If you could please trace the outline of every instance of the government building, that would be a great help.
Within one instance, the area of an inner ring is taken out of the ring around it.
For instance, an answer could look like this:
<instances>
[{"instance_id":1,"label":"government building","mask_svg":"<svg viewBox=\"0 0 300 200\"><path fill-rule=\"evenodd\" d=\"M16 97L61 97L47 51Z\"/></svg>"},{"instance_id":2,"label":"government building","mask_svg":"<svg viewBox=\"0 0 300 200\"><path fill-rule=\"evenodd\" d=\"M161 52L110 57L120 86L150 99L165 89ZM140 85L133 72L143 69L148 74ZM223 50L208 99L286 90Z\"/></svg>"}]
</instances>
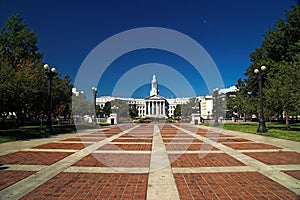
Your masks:
<instances>
[{"instance_id":1,"label":"government building","mask_svg":"<svg viewBox=\"0 0 300 200\"><path fill-rule=\"evenodd\" d=\"M162 119L165 118L174 117L174 112L177 105L182 105L182 107L185 105L191 109L191 113L194 113L194 116L198 115L197 116L203 119L212 119L213 115L213 94L208 94L204 96L191 97L177 98L165 98L160 96L159 92L157 79L155 73L152 78L151 87L149 95L143 99L137 98L130 98L107 96L96 97L96 104L100 106L101 110L104 107L106 102L111 102L111 108L113 112L111 115L116 116L117 109L119 109L113 102L117 100L124 102L129 106L135 106L137 111L138 117L145 118L158 118ZM224 100L229 97L234 96L237 89L234 85L232 87L224 89L220 89L218 92L218 97ZM73 87L72 91L73 95L77 96L85 93ZM187 117L194 117L193 116L184 116Z\"/></svg>"},{"instance_id":2,"label":"government building","mask_svg":"<svg viewBox=\"0 0 300 200\"><path fill-rule=\"evenodd\" d=\"M181 105L189 103L192 97L180 98L165 98L160 96L159 92L157 79L155 73L152 78L151 87L150 91L149 96L143 99L118 97L104 96L96 98L96 104L103 108L106 102L110 102L115 100L119 100L124 101L129 105L135 105L138 112L138 116L146 118L146 117L153 118L164 118L173 117L175 109L177 105ZM204 96L193 97L195 104L193 108L196 112L200 113L202 118L206 119L210 119L212 115L213 105L213 98L212 93ZM236 87L232 87L228 89L224 89L220 90L220 94L222 93L226 93L229 91L236 91Z\"/></svg>"}]
</instances>

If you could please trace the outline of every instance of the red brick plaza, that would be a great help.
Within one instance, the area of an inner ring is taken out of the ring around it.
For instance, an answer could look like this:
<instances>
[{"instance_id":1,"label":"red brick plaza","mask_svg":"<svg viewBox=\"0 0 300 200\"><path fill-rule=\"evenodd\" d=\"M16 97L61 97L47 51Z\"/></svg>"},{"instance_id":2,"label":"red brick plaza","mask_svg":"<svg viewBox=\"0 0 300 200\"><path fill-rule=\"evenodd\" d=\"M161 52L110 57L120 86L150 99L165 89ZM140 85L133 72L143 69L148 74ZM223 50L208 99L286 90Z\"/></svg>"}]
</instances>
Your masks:
<instances>
[{"instance_id":1,"label":"red brick plaza","mask_svg":"<svg viewBox=\"0 0 300 200\"><path fill-rule=\"evenodd\" d=\"M131 124L116 126L100 130L90 130L83 133L58 135L47 139L43 139L0 144L0 199L140 199L262 199L299 199L300 189L300 145L296 142L283 140L207 127L203 127L186 124L151 124L141 125Z\"/></svg>"}]
</instances>

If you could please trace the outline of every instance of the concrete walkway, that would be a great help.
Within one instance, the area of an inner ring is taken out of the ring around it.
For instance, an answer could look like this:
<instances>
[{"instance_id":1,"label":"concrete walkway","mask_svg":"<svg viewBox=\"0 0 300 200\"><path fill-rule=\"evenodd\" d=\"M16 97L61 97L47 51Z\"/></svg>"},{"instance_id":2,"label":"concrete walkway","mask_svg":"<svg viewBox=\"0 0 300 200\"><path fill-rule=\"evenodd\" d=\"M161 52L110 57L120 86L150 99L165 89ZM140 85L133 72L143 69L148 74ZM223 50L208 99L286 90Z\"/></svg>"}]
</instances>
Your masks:
<instances>
[{"instance_id":1,"label":"concrete walkway","mask_svg":"<svg viewBox=\"0 0 300 200\"><path fill-rule=\"evenodd\" d=\"M237 132L208 127L197 126L186 124L151 124L141 125L129 124L101 130L90 130L76 134L64 134L45 139L22 141L0 144L0 199L126 199L266 199L298 199L300 192L300 144L296 142Z\"/></svg>"}]
</instances>

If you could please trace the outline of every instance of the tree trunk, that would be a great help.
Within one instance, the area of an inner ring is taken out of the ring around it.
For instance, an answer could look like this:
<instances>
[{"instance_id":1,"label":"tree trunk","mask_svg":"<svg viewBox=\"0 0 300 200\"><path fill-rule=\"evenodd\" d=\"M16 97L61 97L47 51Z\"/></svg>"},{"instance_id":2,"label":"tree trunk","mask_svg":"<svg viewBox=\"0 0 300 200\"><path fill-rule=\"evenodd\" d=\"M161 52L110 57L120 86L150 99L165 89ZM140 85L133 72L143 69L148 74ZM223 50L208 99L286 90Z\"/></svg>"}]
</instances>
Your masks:
<instances>
[{"instance_id":1,"label":"tree trunk","mask_svg":"<svg viewBox=\"0 0 300 200\"><path fill-rule=\"evenodd\" d=\"M285 117L285 121L287 129L290 129L289 118L288 111L285 110L284 113Z\"/></svg>"}]
</instances>

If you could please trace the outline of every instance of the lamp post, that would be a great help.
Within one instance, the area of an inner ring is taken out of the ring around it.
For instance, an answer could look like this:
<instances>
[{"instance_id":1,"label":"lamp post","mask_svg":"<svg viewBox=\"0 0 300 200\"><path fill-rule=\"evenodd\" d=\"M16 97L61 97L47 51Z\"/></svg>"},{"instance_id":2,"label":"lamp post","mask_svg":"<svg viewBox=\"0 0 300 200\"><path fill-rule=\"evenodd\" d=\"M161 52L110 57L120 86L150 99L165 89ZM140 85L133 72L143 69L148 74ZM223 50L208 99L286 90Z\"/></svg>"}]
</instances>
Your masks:
<instances>
[{"instance_id":1,"label":"lamp post","mask_svg":"<svg viewBox=\"0 0 300 200\"><path fill-rule=\"evenodd\" d=\"M213 98L213 108L214 122L214 126L219 126L218 117L218 105L217 101L218 97L218 93L219 89L217 88L214 89Z\"/></svg>"},{"instance_id":2,"label":"lamp post","mask_svg":"<svg viewBox=\"0 0 300 200\"><path fill-rule=\"evenodd\" d=\"M263 76L265 75L266 67L267 66L261 66L261 69L256 69L255 68L254 73L257 74L257 78L259 83L259 90L260 104L260 108L259 125L257 131L258 133L262 133L267 132L263 111L263 101L262 84Z\"/></svg>"},{"instance_id":3,"label":"lamp post","mask_svg":"<svg viewBox=\"0 0 300 200\"><path fill-rule=\"evenodd\" d=\"M94 124L97 124L97 119L95 118L97 118L96 114L97 116L96 109L96 102L97 88L96 87L92 87L92 91L94 96L94 108L95 112L94 119Z\"/></svg>"},{"instance_id":4,"label":"lamp post","mask_svg":"<svg viewBox=\"0 0 300 200\"><path fill-rule=\"evenodd\" d=\"M52 124L52 115L51 117L52 111L52 84L53 76L55 75L56 71L56 69L54 68L49 68L51 67L47 64L44 65L45 73L48 78L48 102L47 119L45 132L53 135L54 131Z\"/></svg>"},{"instance_id":5,"label":"lamp post","mask_svg":"<svg viewBox=\"0 0 300 200\"><path fill-rule=\"evenodd\" d=\"M201 119L201 101L200 99L198 103L199 107L198 105L199 109L199 114Z\"/></svg>"}]
</instances>

